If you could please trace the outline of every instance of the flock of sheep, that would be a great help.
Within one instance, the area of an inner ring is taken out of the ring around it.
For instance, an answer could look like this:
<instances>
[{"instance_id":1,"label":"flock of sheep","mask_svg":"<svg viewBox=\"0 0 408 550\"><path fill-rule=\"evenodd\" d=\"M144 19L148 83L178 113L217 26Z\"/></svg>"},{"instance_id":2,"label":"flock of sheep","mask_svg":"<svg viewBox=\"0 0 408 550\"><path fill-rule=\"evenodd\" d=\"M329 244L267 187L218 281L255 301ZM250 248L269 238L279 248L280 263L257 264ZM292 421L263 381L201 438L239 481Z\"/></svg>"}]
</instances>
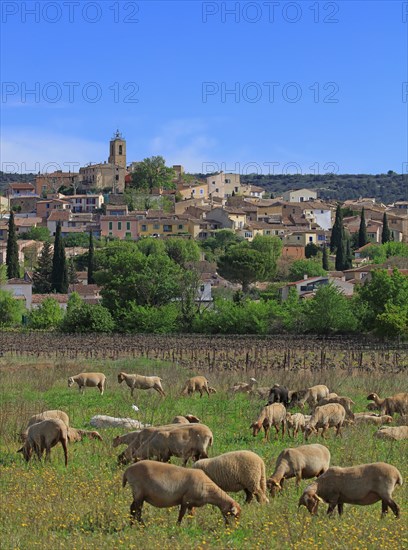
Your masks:
<instances>
[{"instance_id":1,"label":"flock of sheep","mask_svg":"<svg viewBox=\"0 0 408 550\"><path fill-rule=\"evenodd\" d=\"M142 509L144 501L161 508L180 505L178 524L187 512L193 514L196 507L211 504L219 508L226 522L240 516L241 506L227 494L244 490L247 504L255 498L261 504L269 502L267 491L273 497L282 490L285 480L295 477L297 486L302 479L315 479L303 492L299 500L312 514L316 514L320 501L328 504L328 514L336 509L342 515L344 503L366 505L382 501L382 517L390 508L397 518L401 510L392 497L395 487L403 483L401 473L393 465L381 462L347 467L330 467L330 451L322 444L307 444L283 450L278 457L273 474L267 479L264 461L256 453L246 450L228 452L208 459L208 448L213 445L213 432L194 415L175 416L169 425L148 426L114 438L112 446L127 445L126 449L117 457L120 464L134 463L123 473L123 487L128 483L132 488L133 501L130 507L131 523L135 520L142 522ZM330 428L334 428L339 436L344 425L365 423L379 426L377 437L397 440L408 438L408 393L402 393L383 399L372 393L366 398L371 401L367 413L354 413L352 409L354 403L350 398L332 393L322 384L291 393L285 386L275 385L271 388L256 388L256 380L252 379L248 384L240 383L230 389L231 394L242 393L254 393L269 400L250 427L254 437L262 430L268 440L271 427L275 428L277 437L281 429L283 439L286 428L294 437L302 430L306 441L320 430L322 439ZM20 451L28 462L34 451L40 460L44 451L49 459L51 448L59 443L63 446L66 467L68 463L68 443L81 440L85 436L103 440L98 432L74 429L70 425L68 415L59 409L33 415L21 435L23 445ZM133 394L135 389L153 389L165 397L160 377L119 372L118 383L125 382ZM75 382L82 393L86 387L97 387L102 395L106 388L106 376L101 373L82 373L67 379L70 388ZM210 394L216 390L210 387L205 377L197 376L187 380L181 395L190 395L194 392ZM307 404L310 410L309 416L299 412L293 414L286 409L297 405L302 411ZM381 427L393 421L394 414L400 414L400 427ZM167 463L172 456L181 458L183 467ZM185 467L191 458L193 462L192 468Z\"/></svg>"}]
</instances>

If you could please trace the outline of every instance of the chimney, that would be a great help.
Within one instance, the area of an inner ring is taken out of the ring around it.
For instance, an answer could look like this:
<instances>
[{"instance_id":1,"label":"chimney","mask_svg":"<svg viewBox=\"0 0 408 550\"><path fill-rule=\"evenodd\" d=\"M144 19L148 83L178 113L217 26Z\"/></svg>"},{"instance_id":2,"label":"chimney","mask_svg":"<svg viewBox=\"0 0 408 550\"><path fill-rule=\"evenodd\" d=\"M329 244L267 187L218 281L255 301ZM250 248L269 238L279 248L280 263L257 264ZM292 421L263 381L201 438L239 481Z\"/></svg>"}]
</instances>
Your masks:
<instances>
[{"instance_id":1,"label":"chimney","mask_svg":"<svg viewBox=\"0 0 408 550\"><path fill-rule=\"evenodd\" d=\"M308 279L308 275L306 274L304 274L304 278L303 276L304 280L306 280Z\"/></svg>"}]
</instances>

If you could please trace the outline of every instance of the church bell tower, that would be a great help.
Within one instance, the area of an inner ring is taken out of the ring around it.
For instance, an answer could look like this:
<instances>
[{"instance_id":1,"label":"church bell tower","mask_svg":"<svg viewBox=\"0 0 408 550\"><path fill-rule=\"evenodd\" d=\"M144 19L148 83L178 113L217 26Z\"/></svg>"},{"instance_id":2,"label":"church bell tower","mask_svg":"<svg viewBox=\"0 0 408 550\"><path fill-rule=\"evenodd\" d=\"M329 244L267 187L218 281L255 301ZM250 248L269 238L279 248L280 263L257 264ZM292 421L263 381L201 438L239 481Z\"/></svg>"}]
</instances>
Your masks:
<instances>
[{"instance_id":1,"label":"church bell tower","mask_svg":"<svg viewBox=\"0 0 408 550\"><path fill-rule=\"evenodd\" d=\"M108 160L109 164L114 164L126 169L126 141L122 137L122 136L118 129L110 142L110 152Z\"/></svg>"}]
</instances>

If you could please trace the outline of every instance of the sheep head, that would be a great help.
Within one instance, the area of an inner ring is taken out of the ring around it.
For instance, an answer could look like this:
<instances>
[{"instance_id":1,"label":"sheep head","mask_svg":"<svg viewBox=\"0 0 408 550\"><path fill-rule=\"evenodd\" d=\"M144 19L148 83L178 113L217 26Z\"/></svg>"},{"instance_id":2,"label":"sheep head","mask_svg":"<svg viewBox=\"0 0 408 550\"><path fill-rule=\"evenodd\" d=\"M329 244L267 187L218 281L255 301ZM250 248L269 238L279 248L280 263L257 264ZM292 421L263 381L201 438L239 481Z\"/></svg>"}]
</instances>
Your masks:
<instances>
[{"instance_id":1,"label":"sheep head","mask_svg":"<svg viewBox=\"0 0 408 550\"><path fill-rule=\"evenodd\" d=\"M375 393L371 393L367 396L367 400L377 401L376 400L378 399L378 395Z\"/></svg>"},{"instance_id":2,"label":"sheep head","mask_svg":"<svg viewBox=\"0 0 408 550\"><path fill-rule=\"evenodd\" d=\"M229 521L232 517L235 520L239 519L241 511L241 507L240 506L237 502L233 502L233 503L227 511L223 512L223 515L225 520L225 524L229 526Z\"/></svg>"},{"instance_id":3,"label":"sheep head","mask_svg":"<svg viewBox=\"0 0 408 550\"><path fill-rule=\"evenodd\" d=\"M315 515L317 514L319 502L323 502L322 498L318 496L314 490L306 490L302 495L299 500L298 507L305 506L308 510L310 514Z\"/></svg>"},{"instance_id":4,"label":"sheep head","mask_svg":"<svg viewBox=\"0 0 408 550\"><path fill-rule=\"evenodd\" d=\"M22 453L24 458L27 462L29 461L32 455L32 449L31 445L27 445L27 444L25 445L16 452L18 453Z\"/></svg>"},{"instance_id":5,"label":"sheep head","mask_svg":"<svg viewBox=\"0 0 408 550\"><path fill-rule=\"evenodd\" d=\"M272 497L275 497L282 489L282 484L283 480L279 483L276 481L270 478L271 479L268 479L266 483Z\"/></svg>"},{"instance_id":6,"label":"sheep head","mask_svg":"<svg viewBox=\"0 0 408 550\"><path fill-rule=\"evenodd\" d=\"M74 384L74 380L73 377L69 377L68 380L68 387L70 387Z\"/></svg>"},{"instance_id":7,"label":"sheep head","mask_svg":"<svg viewBox=\"0 0 408 550\"><path fill-rule=\"evenodd\" d=\"M251 424L250 429L254 430L253 431L253 437L256 437L260 431L262 424L261 422L253 422L255 423Z\"/></svg>"},{"instance_id":8,"label":"sheep head","mask_svg":"<svg viewBox=\"0 0 408 550\"><path fill-rule=\"evenodd\" d=\"M124 379L124 373L120 372L118 375L118 383L122 383Z\"/></svg>"}]
</instances>

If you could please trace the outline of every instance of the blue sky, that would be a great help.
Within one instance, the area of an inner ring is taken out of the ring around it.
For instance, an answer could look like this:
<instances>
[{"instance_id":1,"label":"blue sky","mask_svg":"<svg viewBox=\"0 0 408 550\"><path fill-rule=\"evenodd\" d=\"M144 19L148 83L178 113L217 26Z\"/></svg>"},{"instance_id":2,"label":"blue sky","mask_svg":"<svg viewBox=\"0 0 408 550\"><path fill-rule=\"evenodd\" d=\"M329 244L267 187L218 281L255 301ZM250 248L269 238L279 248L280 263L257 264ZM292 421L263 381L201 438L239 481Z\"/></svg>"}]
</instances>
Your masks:
<instances>
[{"instance_id":1,"label":"blue sky","mask_svg":"<svg viewBox=\"0 0 408 550\"><path fill-rule=\"evenodd\" d=\"M1 168L10 171L43 171L57 167L74 169L86 163L107 160L109 140L118 127L127 141L128 162L163 154L168 164L184 164L186 171L212 171L217 170L266 173L301 172L377 173L391 170L407 173L407 102L402 90L408 80L407 67L408 3L399 1L281 2L202 2L198 1L134 2L2 2L1 68L2 88Z\"/></svg>"}]
</instances>

